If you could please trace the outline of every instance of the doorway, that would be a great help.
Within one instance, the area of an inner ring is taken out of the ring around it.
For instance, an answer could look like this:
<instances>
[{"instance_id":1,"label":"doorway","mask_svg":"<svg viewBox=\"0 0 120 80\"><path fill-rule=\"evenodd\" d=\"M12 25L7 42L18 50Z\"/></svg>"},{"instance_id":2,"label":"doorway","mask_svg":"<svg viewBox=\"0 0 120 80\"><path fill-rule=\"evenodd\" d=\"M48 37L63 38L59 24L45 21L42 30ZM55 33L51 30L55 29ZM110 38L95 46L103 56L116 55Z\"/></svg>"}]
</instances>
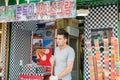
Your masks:
<instances>
[{"instance_id":1,"label":"doorway","mask_svg":"<svg viewBox=\"0 0 120 80\"><path fill-rule=\"evenodd\" d=\"M78 38L77 37L69 36L69 45L74 49L75 53L75 59L73 68L72 73L72 80L79 80L80 79L79 76L79 60L78 47Z\"/></svg>"}]
</instances>

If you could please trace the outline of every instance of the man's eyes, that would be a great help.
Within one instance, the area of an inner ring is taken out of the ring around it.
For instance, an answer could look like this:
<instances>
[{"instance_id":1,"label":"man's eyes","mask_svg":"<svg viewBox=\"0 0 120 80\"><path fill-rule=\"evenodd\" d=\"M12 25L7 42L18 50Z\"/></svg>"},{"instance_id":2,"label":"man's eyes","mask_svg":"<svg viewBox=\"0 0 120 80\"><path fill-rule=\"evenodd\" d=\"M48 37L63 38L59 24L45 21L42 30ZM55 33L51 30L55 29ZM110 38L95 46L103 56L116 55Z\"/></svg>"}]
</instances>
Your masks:
<instances>
[{"instance_id":1,"label":"man's eyes","mask_svg":"<svg viewBox=\"0 0 120 80\"><path fill-rule=\"evenodd\" d=\"M54 38L60 40L63 38Z\"/></svg>"}]
</instances>

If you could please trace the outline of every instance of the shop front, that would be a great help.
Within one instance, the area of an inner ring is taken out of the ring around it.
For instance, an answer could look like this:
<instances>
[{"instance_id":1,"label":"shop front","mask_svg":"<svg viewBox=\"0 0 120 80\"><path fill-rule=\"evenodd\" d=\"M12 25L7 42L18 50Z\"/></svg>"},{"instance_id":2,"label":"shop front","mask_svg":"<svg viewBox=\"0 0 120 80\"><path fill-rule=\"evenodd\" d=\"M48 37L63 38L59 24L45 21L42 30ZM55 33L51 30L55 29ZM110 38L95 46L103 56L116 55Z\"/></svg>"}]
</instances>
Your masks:
<instances>
[{"instance_id":1,"label":"shop front","mask_svg":"<svg viewBox=\"0 0 120 80\"><path fill-rule=\"evenodd\" d=\"M10 28L10 38L8 43L11 44L6 47L9 47L8 52L9 53L5 52L5 58L7 58L7 60L5 60L4 64L7 69L2 70L7 72L3 72L2 77L3 80L27 80L31 79L34 80L34 79L41 80L49 80L49 76L51 75L51 65L49 61L49 60L51 56L54 52L55 44L55 38L56 30L57 28L55 19L62 18L72 18L76 16L76 10L75 1L71 0L72 1L66 1L68 0L64 1L58 1L54 2L54 1L41 2L28 4L16 5L10 5L9 7L6 0L6 6L1 6L0 9L1 10L0 14L1 14L0 18L0 22L5 24L5 26ZM5 62L7 61L9 60L8 64L6 63ZM57 7L57 8L54 7L58 6ZM6 50L6 49L7 48L3 49ZM44 10L43 8L44 6Z\"/></svg>"},{"instance_id":2,"label":"shop front","mask_svg":"<svg viewBox=\"0 0 120 80\"><path fill-rule=\"evenodd\" d=\"M85 20L82 23L82 28L80 24L81 16L80 18L76 18L76 3L74 0L66 1L68 0L62 1L62 0L54 2L55 1L40 2L36 0L39 3L34 3L34 0L33 1L33 3L29 3L29 0L28 0L28 4L24 4L5 6L1 6L0 9L0 21L4 27L2 27L2 28L4 35L1 34L4 40L2 40L3 51L1 52L4 57L3 59L2 80L35 80L33 79L40 80L49 80L49 76L51 75L51 65L49 61L51 55L54 54L54 50L56 46L56 42L55 40L56 34L56 30L60 28L64 28L69 34L69 45L73 47L75 51L75 61L72 73L72 80L106 80L110 79L111 80L119 80L120 78L120 74L119 67L120 63L119 56L119 39L118 10L118 3L114 2L108 2L108 1L101 3L97 2L92 2L89 6L89 14L86 16L81 18ZM19 3L23 3L25 2L21 2ZM16 3L11 3L14 4Z\"/></svg>"}]
</instances>

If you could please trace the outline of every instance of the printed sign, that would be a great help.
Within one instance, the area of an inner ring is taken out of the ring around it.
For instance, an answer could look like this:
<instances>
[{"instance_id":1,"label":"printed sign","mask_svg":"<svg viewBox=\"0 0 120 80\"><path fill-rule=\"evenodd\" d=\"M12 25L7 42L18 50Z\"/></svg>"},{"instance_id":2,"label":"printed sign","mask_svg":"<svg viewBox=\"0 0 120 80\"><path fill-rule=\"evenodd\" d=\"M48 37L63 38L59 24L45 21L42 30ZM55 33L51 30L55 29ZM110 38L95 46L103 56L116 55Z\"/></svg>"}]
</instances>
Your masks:
<instances>
[{"instance_id":1,"label":"printed sign","mask_svg":"<svg viewBox=\"0 0 120 80\"><path fill-rule=\"evenodd\" d=\"M30 20L34 19L34 6L35 8L34 4L29 4L31 5L23 5L19 6L21 5L16 6L15 12L16 16L16 19L17 21Z\"/></svg>"},{"instance_id":2,"label":"printed sign","mask_svg":"<svg viewBox=\"0 0 120 80\"><path fill-rule=\"evenodd\" d=\"M59 1L49 1L37 3L22 5L9 6L5 7L0 7L0 22L6 22L21 21L36 20L47 20L61 18L71 18L76 17L76 1L74 0L61 0Z\"/></svg>"}]
</instances>

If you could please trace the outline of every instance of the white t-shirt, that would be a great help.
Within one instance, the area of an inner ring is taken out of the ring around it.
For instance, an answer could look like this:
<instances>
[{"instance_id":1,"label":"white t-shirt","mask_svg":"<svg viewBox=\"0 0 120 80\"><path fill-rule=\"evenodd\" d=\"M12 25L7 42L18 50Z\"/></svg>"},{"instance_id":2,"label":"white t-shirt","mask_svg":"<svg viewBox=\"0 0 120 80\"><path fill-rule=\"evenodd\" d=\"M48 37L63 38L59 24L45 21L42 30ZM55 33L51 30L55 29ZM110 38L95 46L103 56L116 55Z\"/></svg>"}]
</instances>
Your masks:
<instances>
[{"instance_id":1,"label":"white t-shirt","mask_svg":"<svg viewBox=\"0 0 120 80\"><path fill-rule=\"evenodd\" d=\"M64 49L62 50L59 49L59 47L56 47L54 57L55 55L55 75L56 75L60 74L64 69L65 71L65 69L67 66L67 62L69 61L73 61L74 63L75 53L72 47L68 46ZM71 77L71 73L69 73L69 74L62 78L62 80L71 80L72 78Z\"/></svg>"}]
</instances>

